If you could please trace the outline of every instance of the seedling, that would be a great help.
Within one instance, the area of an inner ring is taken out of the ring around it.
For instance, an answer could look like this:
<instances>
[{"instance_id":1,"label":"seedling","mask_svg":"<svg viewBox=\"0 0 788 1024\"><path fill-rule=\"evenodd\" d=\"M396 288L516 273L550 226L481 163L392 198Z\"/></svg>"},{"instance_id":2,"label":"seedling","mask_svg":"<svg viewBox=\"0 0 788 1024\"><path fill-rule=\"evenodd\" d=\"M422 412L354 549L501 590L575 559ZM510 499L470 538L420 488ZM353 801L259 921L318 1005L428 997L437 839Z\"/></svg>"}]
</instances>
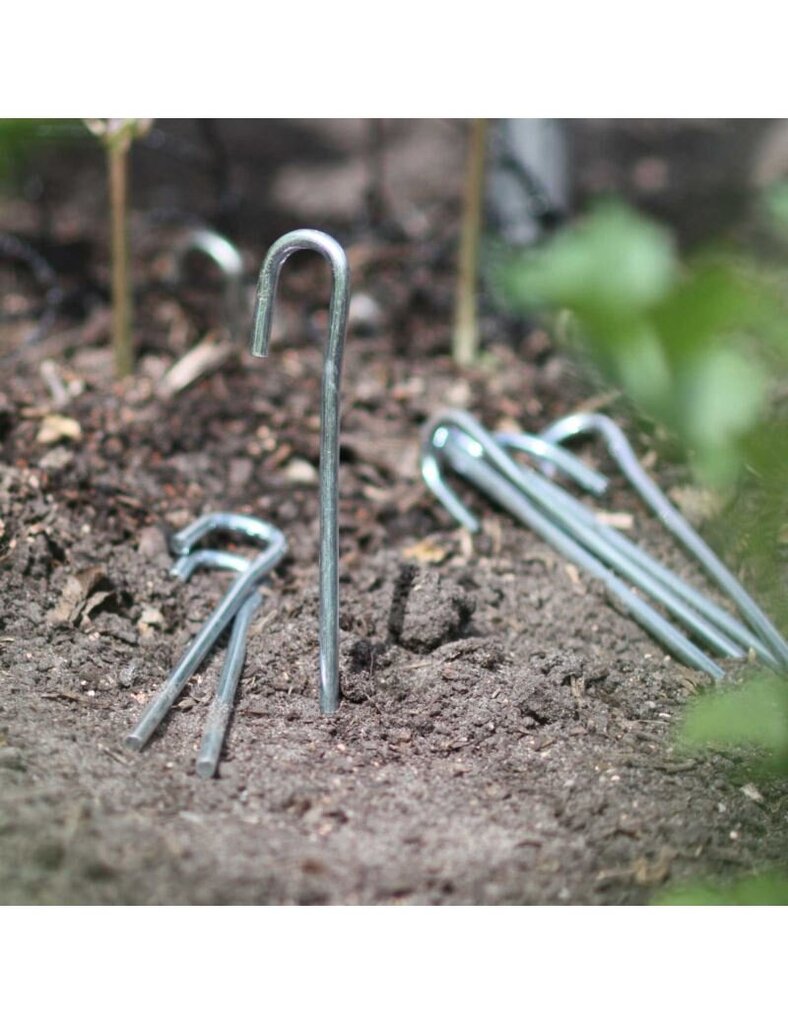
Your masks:
<instances>
[{"instance_id":1,"label":"seedling","mask_svg":"<svg viewBox=\"0 0 788 1024\"><path fill-rule=\"evenodd\" d=\"M486 119L474 119L471 124L468 152L468 162L462 219L453 342L453 358L460 367L470 365L476 360L478 352L477 280L482 222L486 124Z\"/></svg>"}]
</instances>

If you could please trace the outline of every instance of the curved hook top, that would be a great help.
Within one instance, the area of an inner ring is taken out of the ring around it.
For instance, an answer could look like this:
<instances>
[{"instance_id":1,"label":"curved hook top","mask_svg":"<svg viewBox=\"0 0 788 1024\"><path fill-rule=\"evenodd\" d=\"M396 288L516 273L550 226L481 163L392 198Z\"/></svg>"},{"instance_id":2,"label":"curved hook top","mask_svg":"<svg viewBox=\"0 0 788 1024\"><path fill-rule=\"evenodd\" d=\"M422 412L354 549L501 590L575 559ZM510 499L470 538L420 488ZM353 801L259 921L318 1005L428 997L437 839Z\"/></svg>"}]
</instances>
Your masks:
<instances>
[{"instance_id":1,"label":"curved hook top","mask_svg":"<svg viewBox=\"0 0 788 1024\"><path fill-rule=\"evenodd\" d=\"M220 270L224 279L224 306L229 325L230 336L234 340L239 336L244 318L243 271L243 259L235 245L222 235L208 228L199 228L191 231L182 239L176 250L177 275L179 279L183 276L184 264L187 255L192 252L201 252L211 260Z\"/></svg>"},{"instance_id":2,"label":"curved hook top","mask_svg":"<svg viewBox=\"0 0 788 1024\"><path fill-rule=\"evenodd\" d=\"M341 363L346 332L350 284L348 261L342 247L331 236L313 229L300 229L282 236L269 249L260 271L251 350L253 355L264 356L268 353L276 288L282 265L292 253L304 249L316 251L327 259L332 269L332 287L329 314L328 344L324 351L321 394L320 493L319 507L320 529L320 708L325 713L336 711L339 698L339 598L338 479L340 447L339 435Z\"/></svg>"},{"instance_id":3,"label":"curved hook top","mask_svg":"<svg viewBox=\"0 0 788 1024\"><path fill-rule=\"evenodd\" d=\"M284 535L278 528L267 522L252 516L237 513L216 512L204 514L190 524L170 537L170 548L176 555L187 555L198 542L211 533L220 531L241 534L253 540L261 542L277 550L285 551L287 546Z\"/></svg>"},{"instance_id":4,"label":"curved hook top","mask_svg":"<svg viewBox=\"0 0 788 1024\"><path fill-rule=\"evenodd\" d=\"M446 422L447 414L439 411L423 427L420 463L422 478L429 489L453 517L470 532L478 532L480 525L478 519L470 512L451 487L445 482L441 469L446 457L445 447L450 437L450 428L456 424Z\"/></svg>"},{"instance_id":5,"label":"curved hook top","mask_svg":"<svg viewBox=\"0 0 788 1024\"><path fill-rule=\"evenodd\" d=\"M350 274L346 254L337 241L326 233L313 229L298 229L281 236L269 249L261 269L258 284L251 351L254 356L265 357L268 353L273 313L273 302L281 269L288 257L298 250L312 250L324 256L331 266L333 280L329 319L329 342L325 360L338 366L341 361L346 326L350 287Z\"/></svg>"},{"instance_id":6,"label":"curved hook top","mask_svg":"<svg viewBox=\"0 0 788 1024\"><path fill-rule=\"evenodd\" d=\"M529 471L512 461L504 449L509 448L519 449L559 467L585 489L597 495L603 493L607 486L606 478L587 467L577 458L566 459L566 453L553 443L526 433L515 434L501 433L492 435L464 410L444 410L431 417L424 428L421 453L421 470L424 481L437 498L458 521L473 533L480 527L478 521L463 504L442 477L441 467L447 456L446 447L451 442L452 457L456 457L458 445L474 458L484 458L516 486L521 487L517 477Z\"/></svg>"},{"instance_id":7,"label":"curved hook top","mask_svg":"<svg viewBox=\"0 0 788 1024\"><path fill-rule=\"evenodd\" d=\"M241 573L247 570L250 564L249 559L226 551L211 549L200 549L181 555L176 561L169 572L186 583L198 568L204 567L230 570Z\"/></svg>"},{"instance_id":8,"label":"curved hook top","mask_svg":"<svg viewBox=\"0 0 788 1024\"><path fill-rule=\"evenodd\" d=\"M589 412L578 412L566 416L554 423L541 434L542 438L558 445L568 439L582 434L597 433L603 438L610 454L621 470L635 485L632 478L636 476L639 480L646 476L629 442L621 428L609 417L601 413Z\"/></svg>"},{"instance_id":9,"label":"curved hook top","mask_svg":"<svg viewBox=\"0 0 788 1024\"><path fill-rule=\"evenodd\" d=\"M784 666L788 666L788 644L778 629L697 532L672 504L668 498L643 468L621 428L605 414L584 412L570 415L559 420L540 434L544 439L556 444L580 434L597 433L602 437L610 454L632 486L665 527L671 533L694 555L706 572L731 599L744 617Z\"/></svg>"},{"instance_id":10,"label":"curved hook top","mask_svg":"<svg viewBox=\"0 0 788 1024\"><path fill-rule=\"evenodd\" d=\"M176 254L180 263L190 251L200 251L210 258L224 273L229 278L240 278L243 273L243 261L238 249L224 236L208 228L199 228L191 231L185 236L177 248Z\"/></svg>"}]
</instances>

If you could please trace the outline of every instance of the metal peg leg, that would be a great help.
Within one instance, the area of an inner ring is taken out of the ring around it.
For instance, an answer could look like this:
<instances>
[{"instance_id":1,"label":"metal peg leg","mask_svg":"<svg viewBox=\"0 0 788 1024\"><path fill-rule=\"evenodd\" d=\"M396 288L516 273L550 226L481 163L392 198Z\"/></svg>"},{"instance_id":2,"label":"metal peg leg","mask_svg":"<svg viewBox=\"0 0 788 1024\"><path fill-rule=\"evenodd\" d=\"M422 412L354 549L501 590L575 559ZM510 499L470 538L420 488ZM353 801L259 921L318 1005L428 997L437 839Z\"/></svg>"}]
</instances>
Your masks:
<instances>
[{"instance_id":1,"label":"metal peg leg","mask_svg":"<svg viewBox=\"0 0 788 1024\"><path fill-rule=\"evenodd\" d=\"M262 603L260 595L255 593L243 604L234 621L216 693L209 709L208 717L196 766L197 775L204 779L212 778L216 772L224 740L234 703L235 695L245 659L247 634L253 617Z\"/></svg>"},{"instance_id":2,"label":"metal peg leg","mask_svg":"<svg viewBox=\"0 0 788 1024\"><path fill-rule=\"evenodd\" d=\"M164 719L192 675L198 669L220 637L262 580L283 558L287 550L287 544L283 534L269 524L246 517L217 514L203 517L190 527L173 537L170 544L177 554L188 554L190 546L213 529L233 529L256 537L269 544L266 549L248 564L248 568L238 576L192 642L181 660L160 690L153 696L133 730L126 736L126 745L138 751L144 746ZM188 579L188 570L182 570L181 561L174 567L174 573ZM234 567L231 561L225 567Z\"/></svg>"},{"instance_id":3,"label":"metal peg leg","mask_svg":"<svg viewBox=\"0 0 788 1024\"><path fill-rule=\"evenodd\" d=\"M337 710L339 699L338 646L339 633L338 550L338 484L341 364L346 333L350 278L346 255L340 245L328 235L311 229L301 229L282 236L269 249L260 272L251 352L257 356L266 356L268 352L275 294L281 266L292 253L304 249L316 251L325 257L331 266L333 281L329 315L328 344L324 354L321 403L320 483L320 621L319 630L320 658L320 709L324 714Z\"/></svg>"}]
</instances>

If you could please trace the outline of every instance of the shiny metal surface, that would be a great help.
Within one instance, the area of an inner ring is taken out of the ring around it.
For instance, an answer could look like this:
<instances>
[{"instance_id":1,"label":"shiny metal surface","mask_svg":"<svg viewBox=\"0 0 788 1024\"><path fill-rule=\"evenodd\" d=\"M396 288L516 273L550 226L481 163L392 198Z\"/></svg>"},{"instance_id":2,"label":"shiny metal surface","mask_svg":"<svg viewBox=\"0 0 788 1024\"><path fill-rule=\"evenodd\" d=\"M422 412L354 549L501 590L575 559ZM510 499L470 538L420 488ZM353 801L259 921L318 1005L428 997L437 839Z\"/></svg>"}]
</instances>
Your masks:
<instances>
[{"instance_id":1,"label":"shiny metal surface","mask_svg":"<svg viewBox=\"0 0 788 1024\"><path fill-rule=\"evenodd\" d=\"M178 277L182 279L186 257L191 252L200 251L218 266L224 278L224 313L231 339L238 340L242 335L244 316L243 278L243 262L240 252L227 238L215 231L205 228L200 228L189 232L176 248L176 256Z\"/></svg>"},{"instance_id":2,"label":"shiny metal surface","mask_svg":"<svg viewBox=\"0 0 788 1024\"><path fill-rule=\"evenodd\" d=\"M275 294L280 272L285 260L295 252L306 249L320 253L330 264L332 275L332 288L329 315L328 343L324 353L321 400L321 419L319 517L320 521L320 621L319 625L320 671L319 699L321 712L332 713L337 709L339 700L338 645L339 636L338 545L338 483L341 368L346 331L350 284L349 268L344 251L334 239L324 233L309 229L301 229L282 236L269 249L260 272L251 352L258 357L268 355Z\"/></svg>"},{"instance_id":3,"label":"shiny metal surface","mask_svg":"<svg viewBox=\"0 0 788 1024\"><path fill-rule=\"evenodd\" d=\"M556 422L541 434L544 439L558 444L578 435L592 433L602 437L610 454L632 486L659 519L663 525L697 560L707 574L734 603L743 617L760 637L783 667L788 666L788 643L765 613L695 530L678 511L642 467L622 430L611 418L599 413L580 412L566 417Z\"/></svg>"},{"instance_id":4,"label":"shiny metal surface","mask_svg":"<svg viewBox=\"0 0 788 1024\"><path fill-rule=\"evenodd\" d=\"M126 738L126 744L134 750L140 750L154 733L182 691L188 680L202 663L221 635L262 580L283 558L288 547L281 531L261 520L218 513L202 517L189 527L172 538L171 545L178 555L189 555L189 547L211 531L211 523L221 523L216 529L231 530L235 527L227 525L242 520L237 528L246 535L262 539L269 545L235 580L188 648L184 656L161 688L149 702L135 727Z\"/></svg>"},{"instance_id":5,"label":"shiny metal surface","mask_svg":"<svg viewBox=\"0 0 788 1024\"><path fill-rule=\"evenodd\" d=\"M597 521L592 510L534 470L513 461L498 442L468 412L453 410L435 415L425 427L422 449L422 472L427 485L457 520L474 532L480 524L443 479L442 466L446 464L587 571L596 576L623 602L633 617L683 661L719 679L723 669L623 582L627 579L645 595L658 602L712 650L727 658L743 658L751 647L768 663L774 665L775 657L743 624L615 530ZM518 435L502 435L503 443L529 451L535 457L553 459L549 449L544 456L531 443L517 444ZM561 467L583 483L572 465Z\"/></svg>"}]
</instances>

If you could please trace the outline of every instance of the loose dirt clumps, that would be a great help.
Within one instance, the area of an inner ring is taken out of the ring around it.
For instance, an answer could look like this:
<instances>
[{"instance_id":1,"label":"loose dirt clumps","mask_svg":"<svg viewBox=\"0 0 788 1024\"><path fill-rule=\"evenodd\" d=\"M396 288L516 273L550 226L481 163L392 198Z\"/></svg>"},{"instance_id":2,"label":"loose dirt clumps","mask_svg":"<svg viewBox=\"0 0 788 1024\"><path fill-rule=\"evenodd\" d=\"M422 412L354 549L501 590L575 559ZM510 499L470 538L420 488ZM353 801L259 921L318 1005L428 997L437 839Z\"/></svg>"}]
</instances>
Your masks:
<instances>
[{"instance_id":1,"label":"loose dirt clumps","mask_svg":"<svg viewBox=\"0 0 788 1024\"><path fill-rule=\"evenodd\" d=\"M634 623L606 604L604 593L527 532L468 493L486 528L474 539L454 528L417 479L418 424L458 379L444 358L418 360L432 371L414 388L411 362L366 349L349 339L344 434L363 439L367 458L344 458L341 474L341 640L343 701L338 715L326 719L317 710L317 489L288 479L285 469L292 455L314 461L318 424L301 414L301 393L317 395L320 351L295 347L283 367L272 356L263 373L247 358L170 403L129 397L144 377L117 392L109 377L93 376L68 412L82 424L82 438L59 448L71 457L46 460L30 410L47 401L31 372L14 377L0 488L3 533L0 704L0 886L8 902L434 902L643 902L668 879L745 870L782 857L784 790L764 783L762 804L748 798L722 757L692 758L676 750L672 731L688 698L708 682L669 659ZM290 555L267 583L264 605L250 637L246 668L219 779L204 783L193 772L196 752L220 662L218 652L195 678L149 747L139 755L125 749L122 739L221 594L226 579L206 572L184 585L170 577L165 535L204 510L221 507L254 513L276 522L289 537ZM522 355L499 350L500 369L467 376L470 403L490 424L526 385L547 403L551 388ZM658 528L619 487L611 500L632 508L638 534L656 551L666 550ZM580 400L583 384L562 361L562 393ZM233 467L246 458L254 467L239 485ZM566 399L550 403L549 416L571 407Z\"/></svg>"},{"instance_id":2,"label":"loose dirt clumps","mask_svg":"<svg viewBox=\"0 0 788 1024\"><path fill-rule=\"evenodd\" d=\"M484 524L478 536L457 529L423 486L418 471L419 426L440 406L467 406L492 430L513 422L535 430L586 401L625 417L589 374L556 350L543 331L485 313L485 363L460 373L447 357L453 288L454 219L438 204L429 233L394 241L344 228L357 294L374 297L378 320L353 325L346 349L340 490L342 704L336 716L320 716L317 699L318 410L327 276L318 261L295 261L282 278L281 329L264 364L239 349L222 367L179 394L162 398L157 382L207 325L202 307L155 287L157 261L170 243L148 224L137 267L139 372L120 385L111 376L105 305L63 322L49 339L7 365L0 399L0 896L7 903L643 903L668 882L712 874L727 878L784 860L786 785L758 781L759 802L748 796L744 767L731 757L690 755L676 747L675 728L689 699L711 683L674 662L591 582L523 528L458 485ZM222 652L203 665L149 746L139 755L124 748L124 737L222 594L227 576L205 572L185 584L170 577L166 536L206 510L231 509L271 520L287 534L290 553L266 583L218 779L198 779L194 763ZM699 584L699 577L613 473L611 504L632 514L632 534ZM67 397L58 405L39 370L43 358L53 361ZM99 281L104 267L98 226L84 273ZM683 473L654 454L653 472L663 484L682 482ZM55 414L78 425L54 433L41 428ZM243 239L252 266L264 255L260 241ZM645 439L623 420L638 447Z\"/></svg>"}]
</instances>

